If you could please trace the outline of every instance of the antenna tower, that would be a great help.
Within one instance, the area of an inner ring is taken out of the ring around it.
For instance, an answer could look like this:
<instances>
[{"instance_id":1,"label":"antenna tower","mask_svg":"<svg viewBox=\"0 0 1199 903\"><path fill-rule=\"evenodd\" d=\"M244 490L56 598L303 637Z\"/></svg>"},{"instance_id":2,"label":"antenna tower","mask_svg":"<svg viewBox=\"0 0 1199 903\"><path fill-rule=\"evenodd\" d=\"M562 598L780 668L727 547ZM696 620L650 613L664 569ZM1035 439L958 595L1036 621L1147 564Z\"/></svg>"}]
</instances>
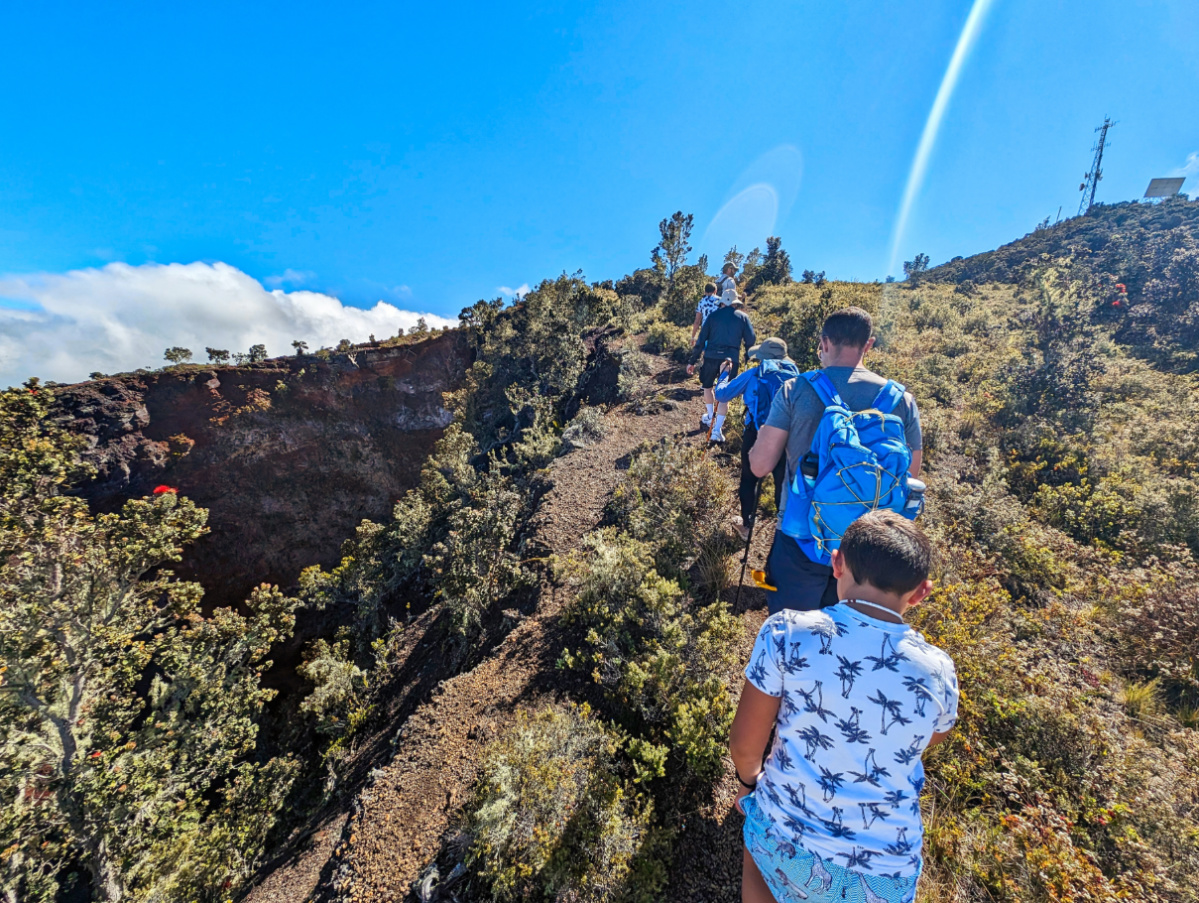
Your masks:
<instances>
[{"instance_id":1,"label":"antenna tower","mask_svg":"<svg viewBox=\"0 0 1199 903\"><path fill-rule=\"evenodd\" d=\"M1099 134L1099 138L1093 149L1095 155L1090 171L1085 175L1084 180L1079 189L1083 194L1080 204L1078 215L1083 215L1089 212L1094 203L1097 187L1103 176L1101 166L1104 149L1108 146L1107 133L1116 123L1106 116L1103 124L1094 130Z\"/></svg>"}]
</instances>

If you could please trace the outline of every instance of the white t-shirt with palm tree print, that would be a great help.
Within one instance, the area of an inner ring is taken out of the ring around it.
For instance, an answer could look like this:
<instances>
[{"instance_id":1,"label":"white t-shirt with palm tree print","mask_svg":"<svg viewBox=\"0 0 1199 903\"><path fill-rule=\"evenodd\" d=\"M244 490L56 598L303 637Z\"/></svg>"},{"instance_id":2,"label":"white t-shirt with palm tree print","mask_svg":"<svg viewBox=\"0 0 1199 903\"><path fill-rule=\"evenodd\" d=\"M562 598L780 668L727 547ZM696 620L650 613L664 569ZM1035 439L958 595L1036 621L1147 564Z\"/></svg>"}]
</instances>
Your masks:
<instances>
[{"instance_id":1,"label":"white t-shirt with palm tree print","mask_svg":"<svg viewBox=\"0 0 1199 903\"><path fill-rule=\"evenodd\" d=\"M753 797L770 821L778 838L852 870L904 879L919 872L922 831L919 797L924 781L921 755L934 733L947 732L957 720L958 684L952 660L911 627L862 615L842 602L827 609L804 612L785 610L768 618L759 632L745 677L758 689L780 700L776 737Z\"/></svg>"}]
</instances>

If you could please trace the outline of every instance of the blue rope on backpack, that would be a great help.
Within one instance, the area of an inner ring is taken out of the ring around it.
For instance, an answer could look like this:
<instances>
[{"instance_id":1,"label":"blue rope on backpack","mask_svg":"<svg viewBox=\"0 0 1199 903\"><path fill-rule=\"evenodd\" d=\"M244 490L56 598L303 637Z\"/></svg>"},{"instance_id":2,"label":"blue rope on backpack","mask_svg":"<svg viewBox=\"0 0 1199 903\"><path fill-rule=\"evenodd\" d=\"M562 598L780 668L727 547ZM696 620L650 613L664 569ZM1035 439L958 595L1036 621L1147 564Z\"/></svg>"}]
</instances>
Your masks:
<instances>
[{"instance_id":1,"label":"blue rope on backpack","mask_svg":"<svg viewBox=\"0 0 1199 903\"><path fill-rule=\"evenodd\" d=\"M905 387L891 380L880 390L870 409L854 413L845 405L827 374L818 370L803 374L826 407L807 455L790 482L780 530L795 539L810 560L828 565L848 526L868 511L887 508L914 520L923 508L923 493L911 494L908 483L912 454L906 442L903 420L892 413L904 396Z\"/></svg>"}]
</instances>

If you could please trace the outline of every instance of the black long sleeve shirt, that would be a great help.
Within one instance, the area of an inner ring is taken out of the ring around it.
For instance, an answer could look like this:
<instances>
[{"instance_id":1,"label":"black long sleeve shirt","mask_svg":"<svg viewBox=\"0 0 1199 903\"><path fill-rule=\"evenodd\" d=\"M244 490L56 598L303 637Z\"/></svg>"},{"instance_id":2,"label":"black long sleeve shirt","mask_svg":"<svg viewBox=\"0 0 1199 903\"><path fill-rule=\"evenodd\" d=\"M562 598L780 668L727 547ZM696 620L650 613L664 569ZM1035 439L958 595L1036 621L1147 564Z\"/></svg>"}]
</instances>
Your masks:
<instances>
[{"instance_id":1,"label":"black long sleeve shirt","mask_svg":"<svg viewBox=\"0 0 1199 903\"><path fill-rule=\"evenodd\" d=\"M698 335L695 345L691 351L689 363L694 364L703 352L708 360L730 358L739 362L742 342L747 350L756 343L756 336L749 318L744 312L729 306L722 306L707 317Z\"/></svg>"}]
</instances>

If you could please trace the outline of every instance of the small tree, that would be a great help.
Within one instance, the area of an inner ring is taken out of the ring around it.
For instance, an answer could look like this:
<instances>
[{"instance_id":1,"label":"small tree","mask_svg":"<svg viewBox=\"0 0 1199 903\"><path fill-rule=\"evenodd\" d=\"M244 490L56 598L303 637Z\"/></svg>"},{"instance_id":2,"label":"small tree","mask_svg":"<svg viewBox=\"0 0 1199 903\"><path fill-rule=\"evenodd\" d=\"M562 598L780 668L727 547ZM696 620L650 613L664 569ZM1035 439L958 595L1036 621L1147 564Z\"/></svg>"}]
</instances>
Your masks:
<instances>
[{"instance_id":1,"label":"small tree","mask_svg":"<svg viewBox=\"0 0 1199 903\"><path fill-rule=\"evenodd\" d=\"M253 592L246 617L226 608L201 617L199 584L180 581L161 566L180 560L182 547L204 533L207 513L165 486L148 498L130 500L118 513L93 515L85 501L66 492L89 472L78 459L82 441L53 426L46 394L16 389L0 393L0 851L0 892L5 900L53 901L58 891L58 875L70 865L81 865L90 877L93 900L211 899L215 888L234 888L250 875L295 770L289 761L252 762L258 715L273 692L259 686L270 645L291 635L294 603L267 586Z\"/></svg>"},{"instance_id":2,"label":"small tree","mask_svg":"<svg viewBox=\"0 0 1199 903\"><path fill-rule=\"evenodd\" d=\"M767 237L767 252L761 268L760 279L763 284L786 284L792 281L791 275L792 267L789 255L781 246L781 237Z\"/></svg>"},{"instance_id":3,"label":"small tree","mask_svg":"<svg viewBox=\"0 0 1199 903\"><path fill-rule=\"evenodd\" d=\"M408 335L425 335L430 331L424 316L418 318L417 323L408 330Z\"/></svg>"},{"instance_id":4,"label":"small tree","mask_svg":"<svg viewBox=\"0 0 1199 903\"><path fill-rule=\"evenodd\" d=\"M350 340L342 338L335 349L337 352L344 353L353 349L353 344Z\"/></svg>"},{"instance_id":5,"label":"small tree","mask_svg":"<svg viewBox=\"0 0 1199 903\"><path fill-rule=\"evenodd\" d=\"M267 359L267 351L264 344L255 344L250 347L248 353L248 361L251 363L260 362Z\"/></svg>"},{"instance_id":6,"label":"small tree","mask_svg":"<svg viewBox=\"0 0 1199 903\"><path fill-rule=\"evenodd\" d=\"M298 340L296 340L291 343L293 348L295 349L296 357L301 356L307 352L308 347L308 343Z\"/></svg>"},{"instance_id":7,"label":"small tree","mask_svg":"<svg viewBox=\"0 0 1199 903\"><path fill-rule=\"evenodd\" d=\"M679 211L670 217L661 221L659 225L661 240L650 255L654 265L672 283L676 270L684 263L692 248L688 243L693 226L693 214L684 215Z\"/></svg>"},{"instance_id":8,"label":"small tree","mask_svg":"<svg viewBox=\"0 0 1199 903\"><path fill-rule=\"evenodd\" d=\"M740 283L745 291L749 291L756 285L755 281L761 268L761 253L759 248L755 247L747 254L746 254L742 265Z\"/></svg>"},{"instance_id":9,"label":"small tree","mask_svg":"<svg viewBox=\"0 0 1199 903\"><path fill-rule=\"evenodd\" d=\"M765 284L786 284L791 282L791 263L789 255L781 246L781 238L772 236L767 239L767 253L760 266L756 265L758 252L756 248L747 259L743 272L746 278L745 285L747 291L753 291ZM754 258L754 264L751 269L750 258ZM748 275L752 271L752 275Z\"/></svg>"},{"instance_id":10,"label":"small tree","mask_svg":"<svg viewBox=\"0 0 1199 903\"><path fill-rule=\"evenodd\" d=\"M164 357L169 363L177 365L183 363L191 359L193 355L191 350L180 346L174 346L167 349L164 353Z\"/></svg>"},{"instance_id":11,"label":"small tree","mask_svg":"<svg viewBox=\"0 0 1199 903\"><path fill-rule=\"evenodd\" d=\"M928 268L929 260L928 254L918 253L913 260L904 262L903 267L904 272L908 279L913 284L918 284Z\"/></svg>"},{"instance_id":12,"label":"small tree","mask_svg":"<svg viewBox=\"0 0 1199 903\"><path fill-rule=\"evenodd\" d=\"M206 352L210 362L218 364L223 364L228 362L230 358L230 353L228 350L206 347Z\"/></svg>"}]
</instances>

